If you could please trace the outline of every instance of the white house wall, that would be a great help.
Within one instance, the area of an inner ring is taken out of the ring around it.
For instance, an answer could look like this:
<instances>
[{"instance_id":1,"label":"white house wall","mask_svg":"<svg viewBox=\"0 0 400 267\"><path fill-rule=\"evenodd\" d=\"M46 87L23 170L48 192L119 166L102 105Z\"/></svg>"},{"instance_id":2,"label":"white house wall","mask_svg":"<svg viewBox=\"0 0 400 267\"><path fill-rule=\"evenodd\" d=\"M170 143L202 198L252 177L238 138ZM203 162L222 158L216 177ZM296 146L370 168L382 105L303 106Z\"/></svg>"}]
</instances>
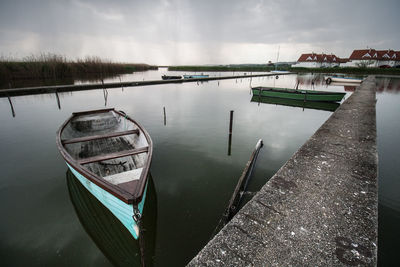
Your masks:
<instances>
[{"instance_id":1,"label":"white house wall","mask_svg":"<svg viewBox=\"0 0 400 267\"><path fill-rule=\"evenodd\" d=\"M295 64L291 66L294 67L298 67L313 68L317 68L321 66L322 65L318 62L298 62Z\"/></svg>"}]
</instances>

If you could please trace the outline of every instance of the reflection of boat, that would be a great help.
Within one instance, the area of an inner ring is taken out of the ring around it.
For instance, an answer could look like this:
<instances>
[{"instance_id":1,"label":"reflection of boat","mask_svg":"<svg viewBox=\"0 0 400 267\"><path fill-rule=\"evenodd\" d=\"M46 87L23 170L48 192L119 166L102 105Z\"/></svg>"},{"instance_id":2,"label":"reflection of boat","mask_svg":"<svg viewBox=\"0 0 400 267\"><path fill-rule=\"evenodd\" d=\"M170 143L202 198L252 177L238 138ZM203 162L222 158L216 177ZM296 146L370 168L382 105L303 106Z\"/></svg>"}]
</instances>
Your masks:
<instances>
[{"instance_id":1,"label":"reflection of boat","mask_svg":"<svg viewBox=\"0 0 400 267\"><path fill-rule=\"evenodd\" d=\"M360 86L356 83L346 82L332 82L328 85L333 86Z\"/></svg>"},{"instance_id":2,"label":"reflection of boat","mask_svg":"<svg viewBox=\"0 0 400 267\"><path fill-rule=\"evenodd\" d=\"M323 77L328 85L329 84L332 82L336 82L351 83L360 83L364 80L355 78L348 77L330 76Z\"/></svg>"},{"instance_id":3,"label":"reflection of boat","mask_svg":"<svg viewBox=\"0 0 400 267\"><path fill-rule=\"evenodd\" d=\"M252 102L281 105L287 106L298 107L302 108L313 109L329 111L335 111L340 105L339 103L335 102L324 102L310 101L296 100L280 98L266 97L254 96L251 98L251 102Z\"/></svg>"},{"instance_id":4,"label":"reflection of boat","mask_svg":"<svg viewBox=\"0 0 400 267\"><path fill-rule=\"evenodd\" d=\"M163 75L161 76L163 80L171 80L178 79L182 79L182 76L178 75L180 76L167 75Z\"/></svg>"},{"instance_id":5,"label":"reflection of boat","mask_svg":"<svg viewBox=\"0 0 400 267\"><path fill-rule=\"evenodd\" d=\"M183 75L184 79L188 79L203 78L208 78L209 76L210 75L201 74L199 75Z\"/></svg>"},{"instance_id":6,"label":"reflection of boat","mask_svg":"<svg viewBox=\"0 0 400 267\"><path fill-rule=\"evenodd\" d=\"M277 73L280 74L278 73L282 74L286 73L290 73L290 71L278 70L272 70L269 72L273 73Z\"/></svg>"},{"instance_id":7,"label":"reflection of boat","mask_svg":"<svg viewBox=\"0 0 400 267\"><path fill-rule=\"evenodd\" d=\"M141 266L141 255L139 242L134 239L130 233L121 222L90 193L75 177L69 169L66 175L66 179L70 198L80 222L86 231L97 246L110 261L116 266ZM153 181L150 175L148 186L148 195L144 209L142 226L148 230L143 233L144 241L144 261L146 266L151 266L155 248L157 213L157 199Z\"/></svg>"},{"instance_id":8,"label":"reflection of boat","mask_svg":"<svg viewBox=\"0 0 400 267\"><path fill-rule=\"evenodd\" d=\"M280 98L305 101L336 102L341 101L345 94L341 92L330 92L310 90L294 89L281 88L265 87L252 87L253 96L259 96Z\"/></svg>"},{"instance_id":9,"label":"reflection of boat","mask_svg":"<svg viewBox=\"0 0 400 267\"><path fill-rule=\"evenodd\" d=\"M360 85L356 83L342 82L332 82L328 85L333 86L343 86L345 91L348 92L354 92L357 86L358 86Z\"/></svg>"},{"instance_id":10,"label":"reflection of boat","mask_svg":"<svg viewBox=\"0 0 400 267\"><path fill-rule=\"evenodd\" d=\"M348 92L354 92L355 91L357 86L351 86L345 85L344 88L345 91Z\"/></svg>"},{"instance_id":11,"label":"reflection of boat","mask_svg":"<svg viewBox=\"0 0 400 267\"><path fill-rule=\"evenodd\" d=\"M105 109L73 113L71 117L61 126L57 133L57 145L68 166L72 172L88 190L92 194L120 220L137 240L139 233L140 218L142 213L146 195L147 179L152 153L152 141L146 130L124 113L113 109Z\"/></svg>"}]
</instances>

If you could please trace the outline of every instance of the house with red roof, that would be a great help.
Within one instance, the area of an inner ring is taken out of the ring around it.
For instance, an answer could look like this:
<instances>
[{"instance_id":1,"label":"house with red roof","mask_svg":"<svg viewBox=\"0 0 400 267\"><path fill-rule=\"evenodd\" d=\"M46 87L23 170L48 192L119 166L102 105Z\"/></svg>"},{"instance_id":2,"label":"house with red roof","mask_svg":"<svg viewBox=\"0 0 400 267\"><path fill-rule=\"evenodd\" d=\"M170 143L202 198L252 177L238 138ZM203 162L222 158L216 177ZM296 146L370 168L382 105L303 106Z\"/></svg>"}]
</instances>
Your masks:
<instances>
[{"instance_id":1,"label":"house with red roof","mask_svg":"<svg viewBox=\"0 0 400 267\"><path fill-rule=\"evenodd\" d=\"M369 48L371 49L354 50L350 56L348 62L340 65L342 67L378 67L383 68L396 67L400 66L400 51L388 50L377 50Z\"/></svg>"},{"instance_id":2,"label":"house with red roof","mask_svg":"<svg viewBox=\"0 0 400 267\"><path fill-rule=\"evenodd\" d=\"M335 67L339 66L339 64L343 60L333 54L322 54L310 53L308 54L302 54L297 61L296 64L293 64L292 67L299 67L314 68Z\"/></svg>"}]
</instances>

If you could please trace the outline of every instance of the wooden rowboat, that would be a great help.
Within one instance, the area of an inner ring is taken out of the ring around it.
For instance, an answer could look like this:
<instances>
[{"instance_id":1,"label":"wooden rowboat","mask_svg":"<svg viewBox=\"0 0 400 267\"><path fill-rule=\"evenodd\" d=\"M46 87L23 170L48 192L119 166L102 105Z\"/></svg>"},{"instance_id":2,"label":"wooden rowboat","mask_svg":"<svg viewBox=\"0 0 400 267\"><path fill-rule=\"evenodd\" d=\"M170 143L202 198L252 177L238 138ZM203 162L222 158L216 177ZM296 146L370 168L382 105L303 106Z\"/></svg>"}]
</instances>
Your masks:
<instances>
[{"instance_id":1,"label":"wooden rowboat","mask_svg":"<svg viewBox=\"0 0 400 267\"><path fill-rule=\"evenodd\" d=\"M296 89L279 88L269 87L253 87L252 90L253 96L271 97L288 99L306 101L332 102L339 102L342 100L346 93L338 92L331 92L310 90Z\"/></svg>"},{"instance_id":2,"label":"wooden rowboat","mask_svg":"<svg viewBox=\"0 0 400 267\"><path fill-rule=\"evenodd\" d=\"M153 150L152 141L145 129L123 112L112 109L96 110L73 113L71 117L67 119L57 132L57 145L70 170L85 187L93 195L106 207L112 212L131 233L136 240L139 236L140 222L146 195L148 174Z\"/></svg>"}]
</instances>

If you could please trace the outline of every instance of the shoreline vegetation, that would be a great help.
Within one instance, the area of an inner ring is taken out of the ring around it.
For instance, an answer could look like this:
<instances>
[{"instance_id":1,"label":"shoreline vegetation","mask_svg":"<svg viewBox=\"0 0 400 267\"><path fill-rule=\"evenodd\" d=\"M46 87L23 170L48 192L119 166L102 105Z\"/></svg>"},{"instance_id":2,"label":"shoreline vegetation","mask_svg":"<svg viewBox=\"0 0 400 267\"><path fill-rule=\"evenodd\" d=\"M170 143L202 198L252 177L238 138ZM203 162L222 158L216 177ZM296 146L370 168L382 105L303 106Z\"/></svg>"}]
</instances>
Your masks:
<instances>
[{"instance_id":1,"label":"shoreline vegetation","mask_svg":"<svg viewBox=\"0 0 400 267\"><path fill-rule=\"evenodd\" d=\"M144 71L158 68L159 67L146 64L116 63L111 61L103 60L98 57L86 57L82 59L68 60L66 57L54 54L42 54L37 56L30 56L26 57L21 60L10 58L0 57L0 82L1 88L14 88L25 81L33 81L33 84L45 84L52 85L62 83L73 83L73 81L78 79L101 80L105 78L139 71Z\"/></svg>"},{"instance_id":2,"label":"shoreline vegetation","mask_svg":"<svg viewBox=\"0 0 400 267\"><path fill-rule=\"evenodd\" d=\"M357 74L361 75L368 74L373 74L396 75L400 75L400 68L358 68L354 67L338 68L301 68L297 67L293 68L288 65L279 65L276 70L282 70L300 73L334 73ZM169 66L168 69L170 71L191 71L200 72L211 71L228 72L232 71L261 72L266 72L270 71L275 70L275 67L266 65L259 64L249 65L226 65L204 66Z\"/></svg>"}]
</instances>

